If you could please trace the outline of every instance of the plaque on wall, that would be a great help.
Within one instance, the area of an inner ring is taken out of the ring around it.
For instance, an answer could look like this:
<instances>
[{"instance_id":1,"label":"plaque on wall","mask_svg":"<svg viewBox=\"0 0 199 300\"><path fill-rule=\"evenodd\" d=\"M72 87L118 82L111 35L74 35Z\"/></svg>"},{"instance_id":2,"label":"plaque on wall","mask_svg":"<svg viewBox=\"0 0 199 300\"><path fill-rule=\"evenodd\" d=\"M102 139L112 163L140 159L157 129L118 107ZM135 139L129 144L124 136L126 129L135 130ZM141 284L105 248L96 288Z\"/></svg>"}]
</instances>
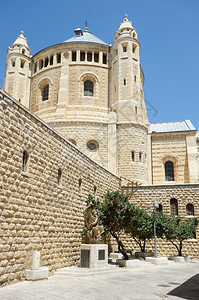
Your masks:
<instances>
[{"instance_id":1,"label":"plaque on wall","mask_svg":"<svg viewBox=\"0 0 199 300\"><path fill-rule=\"evenodd\" d=\"M81 267L89 268L90 266L90 250L81 249Z\"/></svg>"},{"instance_id":2,"label":"plaque on wall","mask_svg":"<svg viewBox=\"0 0 199 300\"><path fill-rule=\"evenodd\" d=\"M98 260L105 260L105 250L99 250L98 253Z\"/></svg>"}]
</instances>

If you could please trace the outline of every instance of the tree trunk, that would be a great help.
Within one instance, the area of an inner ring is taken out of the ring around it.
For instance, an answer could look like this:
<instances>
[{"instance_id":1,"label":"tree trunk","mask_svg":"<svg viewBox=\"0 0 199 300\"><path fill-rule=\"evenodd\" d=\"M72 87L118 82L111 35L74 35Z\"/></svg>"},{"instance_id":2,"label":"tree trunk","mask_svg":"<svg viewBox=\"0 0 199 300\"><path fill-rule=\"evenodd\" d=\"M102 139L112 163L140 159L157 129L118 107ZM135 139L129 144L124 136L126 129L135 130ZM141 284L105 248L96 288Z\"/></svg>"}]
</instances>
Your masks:
<instances>
[{"instance_id":1,"label":"tree trunk","mask_svg":"<svg viewBox=\"0 0 199 300\"><path fill-rule=\"evenodd\" d=\"M124 256L125 260L128 260L129 258L126 252L125 252L123 243L119 240L119 238L114 232L110 231L111 235L116 239L118 246L118 251Z\"/></svg>"},{"instance_id":2,"label":"tree trunk","mask_svg":"<svg viewBox=\"0 0 199 300\"><path fill-rule=\"evenodd\" d=\"M178 252L179 252L179 256L182 256L182 241L180 241L180 244Z\"/></svg>"}]
</instances>

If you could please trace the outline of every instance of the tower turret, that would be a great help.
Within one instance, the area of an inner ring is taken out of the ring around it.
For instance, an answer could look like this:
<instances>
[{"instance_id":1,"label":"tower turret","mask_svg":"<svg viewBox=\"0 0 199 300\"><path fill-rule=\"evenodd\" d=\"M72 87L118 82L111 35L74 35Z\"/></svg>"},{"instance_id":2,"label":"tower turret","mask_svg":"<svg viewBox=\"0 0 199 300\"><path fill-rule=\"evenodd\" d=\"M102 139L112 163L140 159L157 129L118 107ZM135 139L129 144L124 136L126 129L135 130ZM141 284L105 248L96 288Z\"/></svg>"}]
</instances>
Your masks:
<instances>
[{"instance_id":1,"label":"tower turret","mask_svg":"<svg viewBox=\"0 0 199 300\"><path fill-rule=\"evenodd\" d=\"M118 121L123 121L128 117L128 121L132 121L146 124L148 121L146 113L146 109L144 101L143 91L144 77L140 64L140 44L137 38L137 33L135 29L132 25L132 22L128 20L127 15L125 15L124 19L119 28L115 33L114 37L114 41L111 50L111 69L110 94L110 103L113 110L117 112L118 117Z\"/></svg>"},{"instance_id":2,"label":"tower turret","mask_svg":"<svg viewBox=\"0 0 199 300\"><path fill-rule=\"evenodd\" d=\"M124 19L119 28L114 35L114 41L110 51L110 70L109 93L110 97L109 102L112 117L115 112L115 128L113 118L112 118L110 124L111 128L109 136L110 144L108 148L110 166L116 166L117 172L122 177L135 182L144 183L148 182L149 153L148 140L147 136L148 130L147 124L148 122L143 92L144 76L140 64L140 44L137 37L137 33L125 14ZM114 141L117 141L117 146L112 152ZM115 164L111 163L114 159Z\"/></svg>"},{"instance_id":3,"label":"tower turret","mask_svg":"<svg viewBox=\"0 0 199 300\"><path fill-rule=\"evenodd\" d=\"M6 60L6 72L4 78L4 90L17 100L23 104L24 106L29 107L30 86L31 78L31 52L28 46L27 41L23 34L22 30L16 41L8 48Z\"/></svg>"}]
</instances>

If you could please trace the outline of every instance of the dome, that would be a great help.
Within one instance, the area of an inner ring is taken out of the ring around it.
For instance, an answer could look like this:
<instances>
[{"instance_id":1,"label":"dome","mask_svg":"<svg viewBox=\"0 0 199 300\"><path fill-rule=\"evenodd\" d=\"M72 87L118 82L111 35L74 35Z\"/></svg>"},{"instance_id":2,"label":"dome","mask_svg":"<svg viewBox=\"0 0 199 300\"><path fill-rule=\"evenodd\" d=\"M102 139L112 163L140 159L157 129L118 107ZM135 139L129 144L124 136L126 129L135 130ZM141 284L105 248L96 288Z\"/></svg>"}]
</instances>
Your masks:
<instances>
[{"instance_id":1,"label":"dome","mask_svg":"<svg viewBox=\"0 0 199 300\"><path fill-rule=\"evenodd\" d=\"M80 28L79 28L75 30L75 36L63 42L66 43L84 43L95 44L99 45L108 46L108 44L103 41L90 32L86 30L82 32Z\"/></svg>"}]
</instances>

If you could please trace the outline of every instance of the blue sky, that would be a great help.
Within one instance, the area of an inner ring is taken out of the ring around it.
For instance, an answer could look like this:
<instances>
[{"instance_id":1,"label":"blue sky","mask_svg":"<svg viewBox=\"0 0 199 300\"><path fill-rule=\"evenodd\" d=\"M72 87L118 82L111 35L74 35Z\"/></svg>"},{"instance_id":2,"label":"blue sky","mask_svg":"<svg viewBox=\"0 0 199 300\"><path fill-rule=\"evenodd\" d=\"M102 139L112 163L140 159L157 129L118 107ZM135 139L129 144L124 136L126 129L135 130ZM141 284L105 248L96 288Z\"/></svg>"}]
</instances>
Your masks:
<instances>
[{"instance_id":1,"label":"blue sky","mask_svg":"<svg viewBox=\"0 0 199 300\"><path fill-rule=\"evenodd\" d=\"M113 36L123 19L126 12L137 32L141 46L141 63L145 76L144 92L149 110L148 115L150 122L176 121L190 119L196 128L199 129L199 14L199 0L131 0L121 1L113 0L89 1L77 0L73 1L69 0L25 0L0 0L1 17L0 22L0 34L1 38L0 49L0 87L3 87L3 78L5 71L5 64L7 49L15 40L22 29L33 55L44 47L64 41L74 35L74 29L78 27L84 29L86 19L90 31L98 37L110 44L113 42Z\"/></svg>"}]
</instances>

